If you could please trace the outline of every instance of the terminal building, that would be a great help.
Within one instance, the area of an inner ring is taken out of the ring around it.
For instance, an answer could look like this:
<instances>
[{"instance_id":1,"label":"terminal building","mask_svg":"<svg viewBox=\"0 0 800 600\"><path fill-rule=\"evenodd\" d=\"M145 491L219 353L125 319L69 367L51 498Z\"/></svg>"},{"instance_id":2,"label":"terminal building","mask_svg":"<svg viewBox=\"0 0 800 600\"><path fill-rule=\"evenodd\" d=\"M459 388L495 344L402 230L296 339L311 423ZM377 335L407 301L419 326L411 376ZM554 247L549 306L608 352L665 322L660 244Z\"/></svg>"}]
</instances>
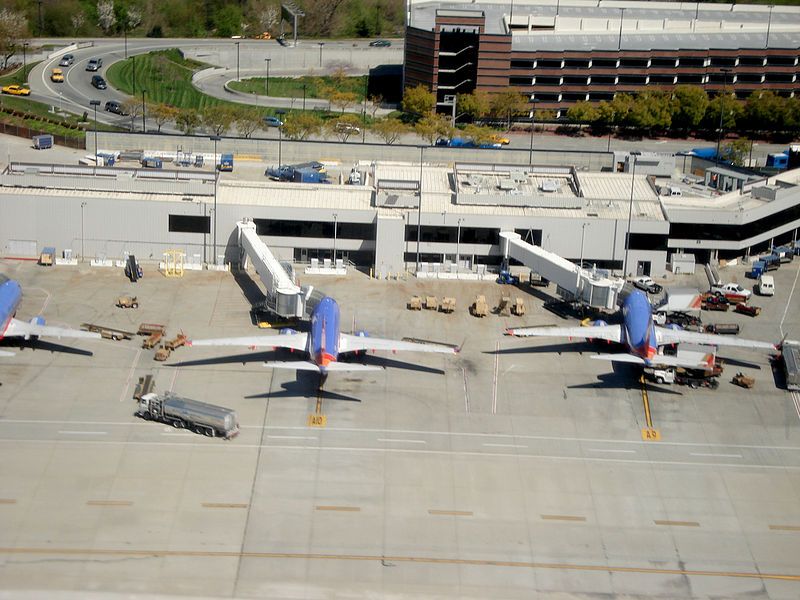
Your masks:
<instances>
[{"instance_id":1,"label":"terminal building","mask_svg":"<svg viewBox=\"0 0 800 600\"><path fill-rule=\"evenodd\" d=\"M621 170L587 171L568 166L538 166L468 162L415 164L377 161L358 163L363 175L361 185L328 185L248 180L225 173L116 166L107 168L12 163L0 176L0 251L4 257L35 258L46 245L91 260L119 260L132 253L142 262L162 260L165 252L178 249L195 265L240 262L236 223L251 218L260 236L278 259L303 264L336 258L382 277L409 271L432 276L445 273L481 274L495 271L504 260L500 232L516 232L526 241L571 260L621 273L627 256L627 274L662 275L677 256L703 264L710 259L743 256L796 239L800 220L800 169L765 179L734 180L721 169L717 182L732 180L729 191L711 188L698 181L657 175L663 155L627 155L613 159Z\"/></svg>"},{"instance_id":2,"label":"terminal building","mask_svg":"<svg viewBox=\"0 0 800 600\"><path fill-rule=\"evenodd\" d=\"M741 99L756 91L769 90L788 97L800 91L798 56L800 52L800 6L600 0L535 0L455 2L407 0L404 86L423 85L435 91L441 111L452 104L449 97L478 89L496 93L512 86L521 90L537 108L562 112L575 102L611 100L615 94L656 88L668 90L680 84L699 85L712 95L727 87Z\"/></svg>"}]
</instances>

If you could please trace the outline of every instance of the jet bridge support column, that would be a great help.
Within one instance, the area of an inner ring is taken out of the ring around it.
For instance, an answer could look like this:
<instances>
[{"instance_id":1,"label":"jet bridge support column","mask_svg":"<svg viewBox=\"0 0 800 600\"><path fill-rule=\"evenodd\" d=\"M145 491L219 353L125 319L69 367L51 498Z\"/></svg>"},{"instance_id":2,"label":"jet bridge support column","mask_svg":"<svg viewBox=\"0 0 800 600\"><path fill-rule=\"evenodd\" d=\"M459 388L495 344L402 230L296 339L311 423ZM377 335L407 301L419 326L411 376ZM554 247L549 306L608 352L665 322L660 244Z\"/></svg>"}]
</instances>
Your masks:
<instances>
[{"instance_id":1,"label":"jet bridge support column","mask_svg":"<svg viewBox=\"0 0 800 600\"><path fill-rule=\"evenodd\" d=\"M500 236L505 259L511 257L528 267L533 271L557 285L560 293L594 308L609 310L616 310L618 295L624 283L621 279L608 277L596 269L584 269L564 258L522 240L521 236L515 232L501 231Z\"/></svg>"},{"instance_id":2,"label":"jet bridge support column","mask_svg":"<svg viewBox=\"0 0 800 600\"><path fill-rule=\"evenodd\" d=\"M255 223L249 220L245 220L237 223L239 247L242 253L242 266L246 269L247 259L251 261L265 288L267 300L267 308L280 317L288 318L303 317L305 313L305 306L306 300L311 290L303 290L295 283L293 279L271 252L257 234Z\"/></svg>"}]
</instances>

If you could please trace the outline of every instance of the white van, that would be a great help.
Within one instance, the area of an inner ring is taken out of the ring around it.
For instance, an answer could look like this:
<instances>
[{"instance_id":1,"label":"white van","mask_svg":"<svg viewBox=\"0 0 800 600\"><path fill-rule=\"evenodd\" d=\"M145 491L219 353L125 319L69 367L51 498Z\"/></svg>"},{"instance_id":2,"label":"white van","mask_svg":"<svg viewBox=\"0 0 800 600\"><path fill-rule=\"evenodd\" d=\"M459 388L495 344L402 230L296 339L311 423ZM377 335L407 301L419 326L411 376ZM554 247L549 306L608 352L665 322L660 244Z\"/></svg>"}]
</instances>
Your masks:
<instances>
[{"instance_id":1,"label":"white van","mask_svg":"<svg viewBox=\"0 0 800 600\"><path fill-rule=\"evenodd\" d=\"M774 279L773 276L767 275L761 275L758 280L757 287L756 291L757 291L759 295L766 296L773 296L775 291Z\"/></svg>"}]
</instances>

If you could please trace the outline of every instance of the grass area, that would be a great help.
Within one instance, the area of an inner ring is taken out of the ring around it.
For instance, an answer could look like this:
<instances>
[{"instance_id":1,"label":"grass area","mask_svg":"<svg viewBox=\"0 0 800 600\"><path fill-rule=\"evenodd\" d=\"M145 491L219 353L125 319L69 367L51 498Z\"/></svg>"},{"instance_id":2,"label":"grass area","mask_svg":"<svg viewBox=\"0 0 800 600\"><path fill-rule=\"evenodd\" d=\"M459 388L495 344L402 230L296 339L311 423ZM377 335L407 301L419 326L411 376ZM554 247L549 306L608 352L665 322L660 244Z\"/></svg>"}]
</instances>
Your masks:
<instances>
[{"instance_id":1,"label":"grass area","mask_svg":"<svg viewBox=\"0 0 800 600\"><path fill-rule=\"evenodd\" d=\"M276 97L289 97L302 98L304 86L306 98L323 98L325 89L332 88L338 91L356 93L359 102L363 102L367 76L359 76L339 78L328 76L304 76L296 78L280 77L269 77L269 96ZM258 77L231 82L228 87L237 91L264 95L266 88L266 77Z\"/></svg>"},{"instance_id":2,"label":"grass area","mask_svg":"<svg viewBox=\"0 0 800 600\"><path fill-rule=\"evenodd\" d=\"M184 58L180 51L175 48L162 51L156 51L115 63L106 70L106 78L110 85L127 94L134 95L134 87L136 94L140 96L143 89L147 90L146 97L149 102L167 104L177 108L200 110L207 107L233 103L217 99L202 93L191 84L192 76L195 71L210 66L200 62Z\"/></svg>"}]
</instances>

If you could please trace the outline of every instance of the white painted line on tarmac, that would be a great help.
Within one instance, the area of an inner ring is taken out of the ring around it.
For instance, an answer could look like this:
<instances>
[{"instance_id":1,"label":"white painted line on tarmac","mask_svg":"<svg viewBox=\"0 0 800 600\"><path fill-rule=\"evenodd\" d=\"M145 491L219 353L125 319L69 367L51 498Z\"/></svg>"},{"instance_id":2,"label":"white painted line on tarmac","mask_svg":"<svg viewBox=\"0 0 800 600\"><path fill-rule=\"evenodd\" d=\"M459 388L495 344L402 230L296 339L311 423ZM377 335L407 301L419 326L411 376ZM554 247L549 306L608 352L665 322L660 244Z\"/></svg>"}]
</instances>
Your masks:
<instances>
[{"instance_id":1,"label":"white painted line on tarmac","mask_svg":"<svg viewBox=\"0 0 800 600\"><path fill-rule=\"evenodd\" d=\"M179 369L174 367L174 371L172 379L169 388L168 388L170 392L172 392L174 388L175 383Z\"/></svg>"},{"instance_id":2,"label":"white painted line on tarmac","mask_svg":"<svg viewBox=\"0 0 800 600\"><path fill-rule=\"evenodd\" d=\"M486 447L510 448L528 448L528 445L507 444L495 443L483 443L482 445Z\"/></svg>"},{"instance_id":3,"label":"white painted line on tarmac","mask_svg":"<svg viewBox=\"0 0 800 600\"><path fill-rule=\"evenodd\" d=\"M799 419L800 419L800 393L793 391L791 393L795 409Z\"/></svg>"},{"instance_id":4,"label":"white painted line on tarmac","mask_svg":"<svg viewBox=\"0 0 800 600\"><path fill-rule=\"evenodd\" d=\"M377 440L378 442L399 443L412 443L425 444L428 443L424 440L407 439L387 438L378 438Z\"/></svg>"},{"instance_id":5,"label":"white painted line on tarmac","mask_svg":"<svg viewBox=\"0 0 800 600\"><path fill-rule=\"evenodd\" d=\"M499 361L499 357L500 341L496 342L495 355L495 360L493 378L492 398L492 402L491 413L496 415L497 411L497 391L498 379Z\"/></svg>"},{"instance_id":6,"label":"white painted line on tarmac","mask_svg":"<svg viewBox=\"0 0 800 600\"><path fill-rule=\"evenodd\" d=\"M635 450L615 449L609 449L591 448L587 450L591 452L615 453L624 453L633 454L637 452Z\"/></svg>"},{"instance_id":7,"label":"white painted line on tarmac","mask_svg":"<svg viewBox=\"0 0 800 600\"><path fill-rule=\"evenodd\" d=\"M107 432L101 431L83 431L63 430L58 431L59 434L76 435L107 435Z\"/></svg>"},{"instance_id":8,"label":"white painted line on tarmac","mask_svg":"<svg viewBox=\"0 0 800 600\"><path fill-rule=\"evenodd\" d=\"M464 367L462 367L463 381L466 413L469 414L470 412L470 405L468 389L467 384L467 379L466 372Z\"/></svg>"},{"instance_id":9,"label":"white painted line on tarmac","mask_svg":"<svg viewBox=\"0 0 800 600\"><path fill-rule=\"evenodd\" d=\"M742 458L742 454L733 454L711 453L688 453L692 456L704 457L727 458Z\"/></svg>"},{"instance_id":10,"label":"white painted line on tarmac","mask_svg":"<svg viewBox=\"0 0 800 600\"><path fill-rule=\"evenodd\" d=\"M167 432L160 434L163 436L173 436L186 437L193 436L194 434L190 432L186 431L187 432Z\"/></svg>"},{"instance_id":11,"label":"white painted line on tarmac","mask_svg":"<svg viewBox=\"0 0 800 600\"><path fill-rule=\"evenodd\" d=\"M140 347L137 351L132 363L126 383L120 395L119 402L125 401L125 397L127 390L128 390L141 354L142 350Z\"/></svg>"},{"instance_id":12,"label":"white painted line on tarmac","mask_svg":"<svg viewBox=\"0 0 800 600\"><path fill-rule=\"evenodd\" d=\"M287 439L308 440L312 440L317 441L320 439L316 436L303 436L281 435L267 435L267 439Z\"/></svg>"},{"instance_id":13,"label":"white painted line on tarmac","mask_svg":"<svg viewBox=\"0 0 800 600\"><path fill-rule=\"evenodd\" d=\"M789 306L791 305L791 301L797 284L798 278L800 275L800 269L798 269L797 273L794 280L781 320L779 326L781 336L785 335L783 328L784 321L785 321Z\"/></svg>"}]
</instances>

